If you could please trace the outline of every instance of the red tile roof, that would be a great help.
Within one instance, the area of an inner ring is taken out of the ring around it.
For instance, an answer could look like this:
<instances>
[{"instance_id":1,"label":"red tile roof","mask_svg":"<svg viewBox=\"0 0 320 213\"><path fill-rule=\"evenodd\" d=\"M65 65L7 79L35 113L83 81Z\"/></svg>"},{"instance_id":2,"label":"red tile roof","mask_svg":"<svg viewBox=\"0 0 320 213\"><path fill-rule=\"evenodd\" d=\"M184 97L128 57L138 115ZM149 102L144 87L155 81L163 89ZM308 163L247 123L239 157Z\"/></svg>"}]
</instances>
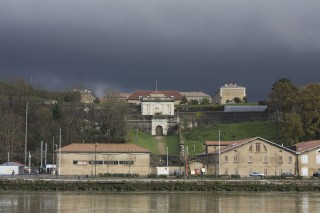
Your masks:
<instances>
[{"instance_id":1,"label":"red tile roof","mask_svg":"<svg viewBox=\"0 0 320 213\"><path fill-rule=\"evenodd\" d=\"M218 146L220 142L221 147L222 146L226 146L230 145L236 141L219 141L221 142L217 141L205 141L205 145L208 146Z\"/></svg>"},{"instance_id":2,"label":"red tile roof","mask_svg":"<svg viewBox=\"0 0 320 213\"><path fill-rule=\"evenodd\" d=\"M94 153L96 152L101 153L105 152L106 153L150 153L150 151L134 144L115 144L87 143L74 143L61 148L61 152L75 152L90 153Z\"/></svg>"},{"instance_id":3,"label":"red tile roof","mask_svg":"<svg viewBox=\"0 0 320 213\"><path fill-rule=\"evenodd\" d=\"M311 150L318 148L320 148L320 140L313 140L315 141L310 141L298 143L294 145L296 147L296 151L301 153Z\"/></svg>"},{"instance_id":4,"label":"red tile roof","mask_svg":"<svg viewBox=\"0 0 320 213\"><path fill-rule=\"evenodd\" d=\"M139 90L134 92L128 97L128 100L139 100L139 98L140 96L145 97L150 96L150 94L163 94L167 97L175 96L174 97L174 99L177 100L182 100L183 96L181 95L179 91L175 90L157 91L143 90Z\"/></svg>"}]
</instances>

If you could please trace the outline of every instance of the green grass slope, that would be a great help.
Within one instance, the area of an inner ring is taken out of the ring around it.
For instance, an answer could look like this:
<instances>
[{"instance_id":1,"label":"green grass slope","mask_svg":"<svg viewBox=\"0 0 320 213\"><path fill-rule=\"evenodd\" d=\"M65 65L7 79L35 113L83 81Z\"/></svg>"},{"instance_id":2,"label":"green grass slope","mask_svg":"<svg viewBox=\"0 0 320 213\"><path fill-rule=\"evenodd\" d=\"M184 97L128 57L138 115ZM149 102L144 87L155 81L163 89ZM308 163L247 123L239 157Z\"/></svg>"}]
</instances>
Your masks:
<instances>
[{"instance_id":1,"label":"green grass slope","mask_svg":"<svg viewBox=\"0 0 320 213\"><path fill-rule=\"evenodd\" d=\"M188 150L188 155L194 155L200 153L204 151L204 141L219 141L219 129L220 131L220 141L230 141L237 140L254 137L261 137L276 143L276 126L274 122L247 122L249 123L225 124L219 124L207 126L200 126L196 128L190 129L185 129L182 131L183 139ZM143 133L139 131L131 131L128 136L127 140L129 144L130 143L136 144L150 150L152 154L159 154L155 137L149 134ZM179 135L170 135L163 138L166 147L168 147L169 153L171 155L179 155Z\"/></svg>"}]
</instances>

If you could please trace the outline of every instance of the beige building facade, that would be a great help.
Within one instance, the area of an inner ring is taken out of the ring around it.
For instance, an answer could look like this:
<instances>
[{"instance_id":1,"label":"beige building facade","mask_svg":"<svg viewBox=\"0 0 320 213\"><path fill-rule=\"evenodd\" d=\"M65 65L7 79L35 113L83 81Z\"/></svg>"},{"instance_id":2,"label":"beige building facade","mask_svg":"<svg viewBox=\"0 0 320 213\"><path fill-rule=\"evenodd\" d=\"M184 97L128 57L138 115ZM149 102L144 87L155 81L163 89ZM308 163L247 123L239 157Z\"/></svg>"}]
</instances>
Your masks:
<instances>
[{"instance_id":1,"label":"beige building facade","mask_svg":"<svg viewBox=\"0 0 320 213\"><path fill-rule=\"evenodd\" d=\"M62 150L57 150L58 174L60 169L60 175L91 175L96 176L106 174L132 174L142 176L147 176L150 172L150 151L138 146L131 144L95 144L79 143L77 144L71 144L60 149ZM59 164L59 158L60 160L60 167Z\"/></svg>"},{"instance_id":2,"label":"beige building facade","mask_svg":"<svg viewBox=\"0 0 320 213\"><path fill-rule=\"evenodd\" d=\"M243 176L249 176L250 172L260 172L266 175L281 175L282 173L289 172L293 174L297 174L296 170L297 170L296 154L293 150L289 149L267 140L259 137L227 142L225 141L221 142L220 149L216 147L220 142L211 142L211 144L206 141L206 146L212 146L211 148L207 147L206 150L216 149L213 151L207 153L208 173L210 174L231 175L233 174Z\"/></svg>"},{"instance_id":3,"label":"beige building facade","mask_svg":"<svg viewBox=\"0 0 320 213\"><path fill-rule=\"evenodd\" d=\"M320 140L316 140L312 141L302 142L294 145L293 149L297 152L298 156L298 174L301 176L312 176L314 172L320 172Z\"/></svg>"},{"instance_id":4,"label":"beige building facade","mask_svg":"<svg viewBox=\"0 0 320 213\"><path fill-rule=\"evenodd\" d=\"M245 100L243 99L247 97L246 90L246 88L238 85L236 84L225 84L224 86L220 87L220 89L214 94L212 99L213 103L218 104L225 104L234 103L234 99L236 98L240 98L240 100Z\"/></svg>"},{"instance_id":5,"label":"beige building facade","mask_svg":"<svg viewBox=\"0 0 320 213\"><path fill-rule=\"evenodd\" d=\"M211 96L205 93L200 91L201 92L197 92L195 91L193 92L180 92L182 96L186 97L186 98L188 102L192 100L197 100L199 104L205 99L208 99L210 104L212 101L212 100Z\"/></svg>"}]
</instances>

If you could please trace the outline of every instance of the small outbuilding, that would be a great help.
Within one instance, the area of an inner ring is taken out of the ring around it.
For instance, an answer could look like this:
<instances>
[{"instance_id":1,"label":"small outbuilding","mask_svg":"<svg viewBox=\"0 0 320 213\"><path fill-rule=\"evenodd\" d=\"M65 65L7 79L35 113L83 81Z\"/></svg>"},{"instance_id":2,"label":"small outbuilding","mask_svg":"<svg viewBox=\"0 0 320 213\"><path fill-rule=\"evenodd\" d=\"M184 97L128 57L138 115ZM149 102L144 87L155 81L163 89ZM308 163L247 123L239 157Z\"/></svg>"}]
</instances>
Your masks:
<instances>
[{"instance_id":1,"label":"small outbuilding","mask_svg":"<svg viewBox=\"0 0 320 213\"><path fill-rule=\"evenodd\" d=\"M7 162L0 165L0 175L11 175L24 174L25 166L24 164L17 162Z\"/></svg>"}]
</instances>

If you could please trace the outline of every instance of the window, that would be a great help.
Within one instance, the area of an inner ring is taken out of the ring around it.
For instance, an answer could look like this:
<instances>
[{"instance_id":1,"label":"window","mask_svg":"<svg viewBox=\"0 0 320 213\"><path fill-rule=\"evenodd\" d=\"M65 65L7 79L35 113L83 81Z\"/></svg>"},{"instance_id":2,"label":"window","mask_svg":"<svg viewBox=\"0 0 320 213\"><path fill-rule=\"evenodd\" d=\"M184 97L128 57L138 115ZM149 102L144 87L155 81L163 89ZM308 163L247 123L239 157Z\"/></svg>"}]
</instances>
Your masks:
<instances>
[{"instance_id":1,"label":"window","mask_svg":"<svg viewBox=\"0 0 320 213\"><path fill-rule=\"evenodd\" d=\"M268 173L267 174L267 169L264 169L264 174L267 175Z\"/></svg>"},{"instance_id":2,"label":"window","mask_svg":"<svg viewBox=\"0 0 320 213\"><path fill-rule=\"evenodd\" d=\"M86 165L87 163L87 161L81 160L74 160L73 163L75 165Z\"/></svg>"},{"instance_id":3,"label":"window","mask_svg":"<svg viewBox=\"0 0 320 213\"><path fill-rule=\"evenodd\" d=\"M261 144L260 143L256 143L256 152L260 152L261 150L260 151Z\"/></svg>"},{"instance_id":4,"label":"window","mask_svg":"<svg viewBox=\"0 0 320 213\"><path fill-rule=\"evenodd\" d=\"M250 163L254 162L252 160L252 156L249 156L248 158L248 162Z\"/></svg>"},{"instance_id":5,"label":"window","mask_svg":"<svg viewBox=\"0 0 320 213\"><path fill-rule=\"evenodd\" d=\"M263 163L268 163L268 157L267 156L263 156Z\"/></svg>"},{"instance_id":6,"label":"window","mask_svg":"<svg viewBox=\"0 0 320 213\"><path fill-rule=\"evenodd\" d=\"M316 158L316 164L320 164L320 155L317 155Z\"/></svg>"},{"instance_id":7,"label":"window","mask_svg":"<svg viewBox=\"0 0 320 213\"><path fill-rule=\"evenodd\" d=\"M225 168L225 175L228 175L228 168Z\"/></svg>"},{"instance_id":8,"label":"window","mask_svg":"<svg viewBox=\"0 0 320 213\"><path fill-rule=\"evenodd\" d=\"M281 168L280 170L279 168L279 175L281 175L283 173Z\"/></svg>"},{"instance_id":9,"label":"window","mask_svg":"<svg viewBox=\"0 0 320 213\"><path fill-rule=\"evenodd\" d=\"M122 165L133 165L133 161L119 161L119 164Z\"/></svg>"},{"instance_id":10,"label":"window","mask_svg":"<svg viewBox=\"0 0 320 213\"><path fill-rule=\"evenodd\" d=\"M291 164L292 164L292 156L289 156L289 158L288 163Z\"/></svg>"},{"instance_id":11,"label":"window","mask_svg":"<svg viewBox=\"0 0 320 213\"><path fill-rule=\"evenodd\" d=\"M239 161L238 156L234 156L234 162L238 162Z\"/></svg>"},{"instance_id":12,"label":"window","mask_svg":"<svg viewBox=\"0 0 320 213\"><path fill-rule=\"evenodd\" d=\"M308 156L306 155L302 155L301 157L301 161L303 164L307 164L308 162Z\"/></svg>"},{"instance_id":13,"label":"window","mask_svg":"<svg viewBox=\"0 0 320 213\"><path fill-rule=\"evenodd\" d=\"M118 161L104 161L104 164L107 165L118 165Z\"/></svg>"},{"instance_id":14,"label":"window","mask_svg":"<svg viewBox=\"0 0 320 213\"><path fill-rule=\"evenodd\" d=\"M238 175L238 169L234 169L234 174L237 175Z\"/></svg>"},{"instance_id":15,"label":"window","mask_svg":"<svg viewBox=\"0 0 320 213\"><path fill-rule=\"evenodd\" d=\"M89 161L89 164L93 165L92 164L94 165L95 164L103 164L103 161Z\"/></svg>"},{"instance_id":16,"label":"window","mask_svg":"<svg viewBox=\"0 0 320 213\"><path fill-rule=\"evenodd\" d=\"M252 149L253 151L252 144L249 148L249 152L252 152Z\"/></svg>"},{"instance_id":17,"label":"window","mask_svg":"<svg viewBox=\"0 0 320 213\"><path fill-rule=\"evenodd\" d=\"M228 155L224 156L224 161L227 162L228 162L228 156L226 156Z\"/></svg>"},{"instance_id":18,"label":"window","mask_svg":"<svg viewBox=\"0 0 320 213\"><path fill-rule=\"evenodd\" d=\"M282 158L282 156L279 156L278 159L278 163L283 163Z\"/></svg>"}]
</instances>

